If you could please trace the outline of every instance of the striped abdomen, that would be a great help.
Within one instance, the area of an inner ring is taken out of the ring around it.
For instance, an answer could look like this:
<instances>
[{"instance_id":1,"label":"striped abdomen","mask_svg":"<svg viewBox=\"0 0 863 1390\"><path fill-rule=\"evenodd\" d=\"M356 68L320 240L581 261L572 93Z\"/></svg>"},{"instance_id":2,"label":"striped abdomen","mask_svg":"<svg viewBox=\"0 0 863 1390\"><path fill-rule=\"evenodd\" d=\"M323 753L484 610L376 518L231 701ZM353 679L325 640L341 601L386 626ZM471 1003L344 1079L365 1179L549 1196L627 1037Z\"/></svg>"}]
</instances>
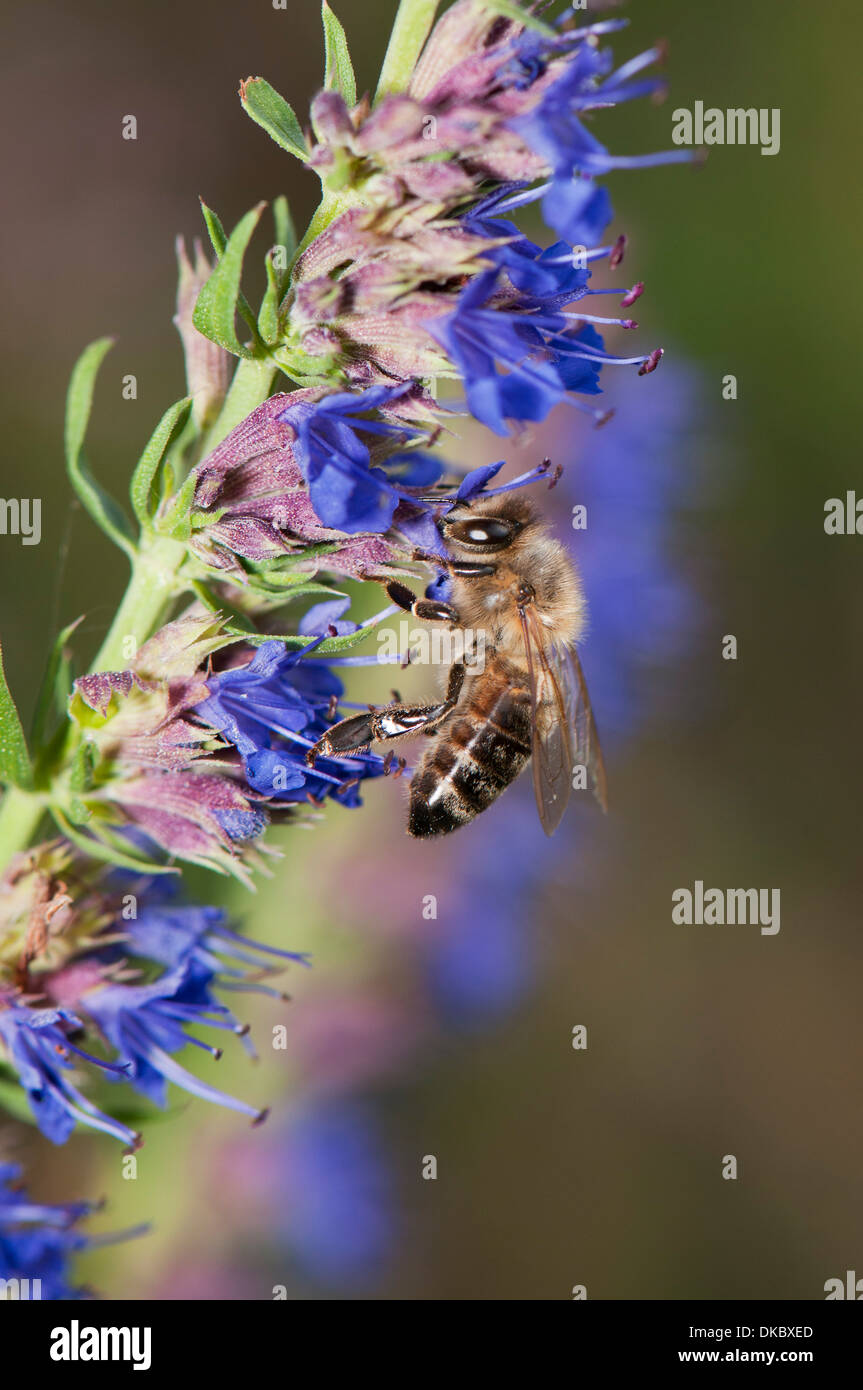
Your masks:
<instances>
[{"instance_id":1,"label":"striped abdomen","mask_svg":"<svg viewBox=\"0 0 863 1390\"><path fill-rule=\"evenodd\" d=\"M530 694L500 660L488 666L483 676L472 678L458 707L444 724L435 745L427 749L411 782L408 832L416 837L427 837L447 833L468 822L488 806L519 774L530 756L531 740Z\"/></svg>"}]
</instances>

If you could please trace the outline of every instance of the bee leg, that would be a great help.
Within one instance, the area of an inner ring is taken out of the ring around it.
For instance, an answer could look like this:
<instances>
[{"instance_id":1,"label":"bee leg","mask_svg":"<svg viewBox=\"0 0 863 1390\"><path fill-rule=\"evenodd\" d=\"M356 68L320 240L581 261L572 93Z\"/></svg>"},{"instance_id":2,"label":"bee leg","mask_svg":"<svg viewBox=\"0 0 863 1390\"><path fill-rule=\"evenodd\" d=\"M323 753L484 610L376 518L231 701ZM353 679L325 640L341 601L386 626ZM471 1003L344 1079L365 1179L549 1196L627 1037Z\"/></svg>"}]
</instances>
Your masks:
<instances>
[{"instance_id":1,"label":"bee leg","mask_svg":"<svg viewBox=\"0 0 863 1390\"><path fill-rule=\"evenodd\" d=\"M414 549L411 557L413 561L431 565L448 572L451 576L465 578L492 577L497 571L497 567L487 562L464 560L457 560L418 549Z\"/></svg>"},{"instance_id":2,"label":"bee leg","mask_svg":"<svg viewBox=\"0 0 863 1390\"><path fill-rule=\"evenodd\" d=\"M387 592L392 602L421 620L448 622L457 626L460 621L457 610L450 604L419 598L406 586L396 581L392 581L386 585Z\"/></svg>"},{"instance_id":3,"label":"bee leg","mask_svg":"<svg viewBox=\"0 0 863 1390\"><path fill-rule=\"evenodd\" d=\"M333 725L306 753L305 762L312 767L319 756L345 756L365 750L375 741L384 742L431 731L450 714L459 699L465 678L465 666L461 663L455 663L450 670L446 694L443 700L411 705L398 703L357 715L350 716Z\"/></svg>"}]
</instances>

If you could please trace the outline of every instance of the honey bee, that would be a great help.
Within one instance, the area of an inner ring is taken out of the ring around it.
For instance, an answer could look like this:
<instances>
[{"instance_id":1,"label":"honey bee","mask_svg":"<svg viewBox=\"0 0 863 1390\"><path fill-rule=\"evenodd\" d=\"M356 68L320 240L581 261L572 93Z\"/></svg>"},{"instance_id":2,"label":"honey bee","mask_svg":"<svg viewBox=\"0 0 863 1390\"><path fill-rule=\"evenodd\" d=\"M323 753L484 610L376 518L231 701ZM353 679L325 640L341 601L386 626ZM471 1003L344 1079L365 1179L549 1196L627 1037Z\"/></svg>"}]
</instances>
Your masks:
<instances>
[{"instance_id":1,"label":"honey bee","mask_svg":"<svg viewBox=\"0 0 863 1390\"><path fill-rule=\"evenodd\" d=\"M442 563L452 579L452 604L418 598L404 585L393 581L386 586L392 601L421 619L442 621L476 634L485 662L453 661L448 668L443 695L433 701L408 705L398 701L336 722L307 754L310 763L319 755L343 756L366 749L375 741L389 742L422 733L438 735L422 757L410 783L408 833L423 838L450 833L484 811L530 762L541 825L550 836L560 823L572 790L574 769L584 767L586 785L606 810L606 776L586 684L574 645L585 629L586 606L579 578L567 551L553 537L537 509L522 496L505 494L456 505L438 522L448 554Z\"/></svg>"}]
</instances>

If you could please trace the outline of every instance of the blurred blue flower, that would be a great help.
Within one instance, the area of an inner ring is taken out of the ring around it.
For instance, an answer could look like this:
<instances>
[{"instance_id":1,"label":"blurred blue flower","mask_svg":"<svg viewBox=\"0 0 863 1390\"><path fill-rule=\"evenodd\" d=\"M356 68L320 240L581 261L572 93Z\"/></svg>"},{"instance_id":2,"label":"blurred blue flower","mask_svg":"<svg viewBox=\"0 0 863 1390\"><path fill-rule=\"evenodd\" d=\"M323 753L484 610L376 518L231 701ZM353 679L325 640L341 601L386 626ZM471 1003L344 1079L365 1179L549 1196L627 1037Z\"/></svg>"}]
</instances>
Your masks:
<instances>
[{"instance_id":1,"label":"blurred blue flower","mask_svg":"<svg viewBox=\"0 0 863 1390\"><path fill-rule=\"evenodd\" d=\"M693 460L703 433L699 379L689 366L673 361L651 379L649 388L635 378L617 379L614 417L606 429L592 435L582 464L566 465L550 500L570 514L574 503L587 508L587 528L572 532L572 546L587 596L589 623L581 654L600 734L607 741L636 731L653 713L647 673L678 659L698 626L701 600L674 549L674 514L684 512L692 503L697 483ZM564 459L572 441L561 420L561 441L556 449L553 436L544 447Z\"/></svg>"},{"instance_id":2,"label":"blurred blue flower","mask_svg":"<svg viewBox=\"0 0 863 1390\"><path fill-rule=\"evenodd\" d=\"M125 1067L112 1065L81 1050L68 1039L71 1032L80 1032L83 1027L81 1020L67 1009L33 1009L11 997L0 998L0 1039L4 1044L8 1060L17 1072L38 1126L43 1134L54 1143L64 1143L78 1122L116 1137L128 1145L135 1145L139 1137L133 1130L101 1111L72 1084L65 1073L74 1067L73 1055L84 1059L116 1077L125 1077Z\"/></svg>"},{"instance_id":3,"label":"blurred blue flower","mask_svg":"<svg viewBox=\"0 0 863 1390\"><path fill-rule=\"evenodd\" d=\"M108 1235L89 1237L76 1228L81 1220L98 1209L98 1205L83 1201L54 1205L32 1202L20 1180L22 1169L18 1164L0 1163L0 1282L18 1281L18 1299L49 1301L86 1299L92 1296L88 1289L72 1286L68 1266L71 1256L92 1246L111 1244L145 1234L147 1227L141 1226Z\"/></svg>"},{"instance_id":4,"label":"blurred blue flower","mask_svg":"<svg viewBox=\"0 0 863 1390\"><path fill-rule=\"evenodd\" d=\"M447 856L447 873L456 890L446 898L440 924L423 939L419 949L421 972L432 1002L447 1027L482 1027L513 1008L532 986L537 966L532 909L538 887L549 861L560 853L558 843L534 832L536 815L532 794L523 783L512 790L494 807L494 824L487 825L488 816L478 816L467 845L454 844Z\"/></svg>"},{"instance_id":5,"label":"blurred blue flower","mask_svg":"<svg viewBox=\"0 0 863 1390\"><path fill-rule=\"evenodd\" d=\"M309 965L309 955L278 949L249 939L230 929L225 912L217 908L176 901L178 889L164 880L149 880L137 893L139 903L143 901L137 919L123 924L132 953L174 968L189 959L210 973L216 987L264 993L281 998L281 992L260 984L261 976L282 970L284 961ZM122 952L122 945L114 950Z\"/></svg>"},{"instance_id":6,"label":"blurred blue flower","mask_svg":"<svg viewBox=\"0 0 863 1390\"><path fill-rule=\"evenodd\" d=\"M172 1055L190 1043L218 1058L222 1051L186 1032L187 1027L196 1025L229 1030L235 1034L244 1030L211 992L212 973L191 956L185 956L177 967L166 972L151 985L104 984L81 995L80 1008L92 1019L116 1051L120 1062L128 1070L128 1082L155 1104L166 1106L168 1080L194 1095L250 1116L256 1124L264 1119L267 1113L208 1085L176 1062Z\"/></svg>"},{"instance_id":7,"label":"blurred blue flower","mask_svg":"<svg viewBox=\"0 0 863 1390\"><path fill-rule=\"evenodd\" d=\"M87 1291L70 1286L68 1267L69 1256L89 1245L88 1237L73 1227L95 1209L89 1202L78 1202L52 1206L31 1201L19 1181L22 1169L16 1164L1 1163L0 1168L0 1281L30 1281L26 1290L19 1289L19 1297L46 1300L69 1300L87 1297Z\"/></svg>"},{"instance_id":8,"label":"blurred blue flower","mask_svg":"<svg viewBox=\"0 0 863 1390\"><path fill-rule=\"evenodd\" d=\"M165 1106L169 1081L202 1098L236 1110L259 1122L265 1113L209 1085L178 1064L173 1055L192 1044L218 1059L222 1051L187 1032L192 1027L215 1028L241 1037L254 1056L247 1025L241 1023L213 991L245 991L283 999L283 992L263 982L283 969L285 961L308 964L308 956L251 941L230 928L221 910L182 902L174 885L155 878L138 879L124 871L113 871L101 885L100 928L85 949L56 970L40 976L40 991L57 1007L33 1009L13 994L0 995L0 1041L24 1088L40 1130L56 1143L65 1142L78 1122L103 1131L136 1148L140 1135L94 1105L66 1076L78 1057L100 1069L110 1080L128 1083L158 1105ZM110 1044L117 1054L110 1062L92 1054L71 1040L88 1034ZM119 983L119 972L131 970L149 983ZM127 921L124 910L131 895L137 914ZM148 961L166 967L154 981Z\"/></svg>"},{"instance_id":9,"label":"blurred blue flower","mask_svg":"<svg viewBox=\"0 0 863 1390\"><path fill-rule=\"evenodd\" d=\"M306 1274L323 1284L338 1285L370 1284L380 1273L395 1239L393 1186L378 1128L369 1110L356 1102L320 1101L299 1104L279 1146L278 1176L274 1207L281 1236Z\"/></svg>"}]
</instances>

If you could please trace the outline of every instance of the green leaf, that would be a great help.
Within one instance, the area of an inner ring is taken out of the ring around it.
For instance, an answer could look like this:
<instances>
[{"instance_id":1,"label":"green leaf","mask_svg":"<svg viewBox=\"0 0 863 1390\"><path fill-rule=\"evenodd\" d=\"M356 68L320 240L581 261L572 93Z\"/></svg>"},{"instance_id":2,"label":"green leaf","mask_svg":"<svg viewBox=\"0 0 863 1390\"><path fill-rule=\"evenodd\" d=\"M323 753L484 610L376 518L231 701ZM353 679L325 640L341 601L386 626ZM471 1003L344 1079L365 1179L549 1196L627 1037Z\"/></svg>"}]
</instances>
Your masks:
<instances>
[{"instance_id":1,"label":"green leaf","mask_svg":"<svg viewBox=\"0 0 863 1390\"><path fill-rule=\"evenodd\" d=\"M344 28L330 7L326 0L322 0L322 18L325 40L325 68L324 87L329 90L334 90L340 93L349 107L354 106L357 100L356 82Z\"/></svg>"},{"instance_id":2,"label":"green leaf","mask_svg":"<svg viewBox=\"0 0 863 1390\"><path fill-rule=\"evenodd\" d=\"M301 125L293 109L270 84L260 77L249 77L240 83L240 96L242 105L251 118L264 129L277 144L305 163L309 157L309 151Z\"/></svg>"},{"instance_id":3,"label":"green leaf","mask_svg":"<svg viewBox=\"0 0 863 1390\"><path fill-rule=\"evenodd\" d=\"M297 237L287 198L283 195L279 195L273 200L272 211L275 229L275 244L284 247L286 252L287 267L284 273L284 286L286 290L289 277L289 268L297 246Z\"/></svg>"},{"instance_id":4,"label":"green leaf","mask_svg":"<svg viewBox=\"0 0 863 1390\"><path fill-rule=\"evenodd\" d=\"M258 328L264 341L269 344L277 344L281 335L281 326L279 320L279 307L289 287L291 268L297 244L297 239L287 200L282 194L274 200L272 209L275 231L275 244L268 252L265 262L267 286L258 317ZM275 261L277 251L283 264L277 267Z\"/></svg>"},{"instance_id":5,"label":"green leaf","mask_svg":"<svg viewBox=\"0 0 863 1390\"><path fill-rule=\"evenodd\" d=\"M91 475L83 459L83 446L91 409L96 376L102 361L114 340L103 338L90 344L78 360L72 374L67 395L65 430L65 449L68 474L78 496L91 517L107 536L134 560L136 553L134 534L128 519L120 506Z\"/></svg>"},{"instance_id":6,"label":"green leaf","mask_svg":"<svg viewBox=\"0 0 863 1390\"><path fill-rule=\"evenodd\" d=\"M78 747L72 759L70 767L69 786L74 793L85 793L91 790L93 786L95 769L99 759L99 754L91 741L85 739Z\"/></svg>"},{"instance_id":7,"label":"green leaf","mask_svg":"<svg viewBox=\"0 0 863 1390\"><path fill-rule=\"evenodd\" d=\"M206 608L215 614L227 616L230 620L233 631L240 630L245 635L254 633L255 629L252 620L225 600L218 598L204 582L195 580L190 583L190 587ZM225 631L230 631L227 623L223 625Z\"/></svg>"},{"instance_id":8,"label":"green leaf","mask_svg":"<svg viewBox=\"0 0 863 1390\"><path fill-rule=\"evenodd\" d=\"M192 519L191 512L198 480L194 470L186 479L171 501L165 515L159 519L157 526L159 533L172 539L185 542L190 538L192 531Z\"/></svg>"},{"instance_id":9,"label":"green leaf","mask_svg":"<svg viewBox=\"0 0 863 1390\"><path fill-rule=\"evenodd\" d=\"M100 833L107 843L90 835L85 835L76 830L70 820L58 807L53 806L51 813L65 837L80 848L89 857L130 869L137 873L154 874L174 874L180 872L175 867L157 864L129 853L127 843L125 845L108 832L104 827L100 827Z\"/></svg>"},{"instance_id":10,"label":"green leaf","mask_svg":"<svg viewBox=\"0 0 863 1390\"><path fill-rule=\"evenodd\" d=\"M279 306L283 297L282 286L282 276L273 263L274 249L270 248L265 259L267 286L262 302L258 318L258 329L264 341L269 344L276 344L281 336L279 317Z\"/></svg>"},{"instance_id":11,"label":"green leaf","mask_svg":"<svg viewBox=\"0 0 863 1390\"><path fill-rule=\"evenodd\" d=\"M71 686L69 664L65 654L65 647L72 634L84 618L79 617L62 630L55 640L40 687L31 729L31 739L34 749L41 749L44 744L52 709L61 715L65 714L66 702Z\"/></svg>"},{"instance_id":12,"label":"green leaf","mask_svg":"<svg viewBox=\"0 0 863 1390\"><path fill-rule=\"evenodd\" d=\"M211 243L218 259L222 257L228 242L228 238L221 221L216 213L204 203L203 199L199 199L206 226ZM254 314L245 296L241 290L237 302L237 308L246 322L254 331L255 323Z\"/></svg>"},{"instance_id":13,"label":"green leaf","mask_svg":"<svg viewBox=\"0 0 863 1390\"><path fill-rule=\"evenodd\" d=\"M441 0L401 0L394 19L375 97L376 104L387 94L406 90L415 67L433 24Z\"/></svg>"},{"instance_id":14,"label":"green leaf","mask_svg":"<svg viewBox=\"0 0 863 1390\"><path fill-rule=\"evenodd\" d=\"M3 666L2 649L0 645L0 781L27 790L32 787L32 769L26 740L16 705L7 685Z\"/></svg>"},{"instance_id":15,"label":"green leaf","mask_svg":"<svg viewBox=\"0 0 863 1390\"><path fill-rule=\"evenodd\" d=\"M263 346L258 339L254 316L240 288L244 256L265 204L260 203L240 220L227 242L213 273L200 290L193 315L194 326L206 337L234 355L249 358L259 355ZM243 346L236 336L235 319L238 309L252 330L257 351Z\"/></svg>"},{"instance_id":16,"label":"green leaf","mask_svg":"<svg viewBox=\"0 0 863 1390\"><path fill-rule=\"evenodd\" d=\"M167 452L177 440L187 422L191 409L192 397L185 397L166 411L152 435L135 468L130 485L130 494L135 514L143 527L151 530L151 494L157 473Z\"/></svg>"},{"instance_id":17,"label":"green leaf","mask_svg":"<svg viewBox=\"0 0 863 1390\"><path fill-rule=\"evenodd\" d=\"M227 244L227 235L217 214L204 203L203 199L199 199L210 239L217 258L221 258Z\"/></svg>"},{"instance_id":18,"label":"green leaf","mask_svg":"<svg viewBox=\"0 0 863 1390\"><path fill-rule=\"evenodd\" d=\"M241 637L251 645L256 646L271 640L283 642L289 649L296 650L307 646L311 639L308 635L293 633L249 633L240 629L235 629L229 621L225 626L225 631L234 636ZM359 627L355 632L326 638L315 649L315 655L334 655L345 651L357 645L374 630L376 623Z\"/></svg>"}]
</instances>

